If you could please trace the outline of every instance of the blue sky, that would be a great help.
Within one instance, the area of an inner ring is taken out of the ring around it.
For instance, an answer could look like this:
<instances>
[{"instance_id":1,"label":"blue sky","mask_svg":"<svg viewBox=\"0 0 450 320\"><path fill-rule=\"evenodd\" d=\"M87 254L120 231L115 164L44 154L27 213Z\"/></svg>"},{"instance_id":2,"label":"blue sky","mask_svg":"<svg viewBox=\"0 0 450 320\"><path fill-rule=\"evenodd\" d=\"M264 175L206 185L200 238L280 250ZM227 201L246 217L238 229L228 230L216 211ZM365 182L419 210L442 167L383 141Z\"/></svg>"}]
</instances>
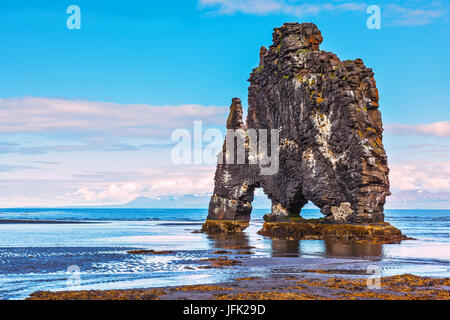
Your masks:
<instances>
[{"instance_id":1,"label":"blue sky","mask_svg":"<svg viewBox=\"0 0 450 320\"><path fill-rule=\"evenodd\" d=\"M221 128L232 97L242 97L245 106L249 73L258 63L260 45L270 46L272 30L286 22L315 22L325 37L320 49L335 52L342 60L362 58L366 65L374 69L380 96L380 108L386 129L384 141L392 169L391 177L393 190L424 188L434 191L450 191L450 108L448 100L450 76L449 4L444 1L376 1L368 3L348 1L234 0L134 1L4 1L0 5L0 37L2 45L0 52L0 159L0 206L88 204L123 202L140 195L155 195L211 192L214 166L177 166L170 164L170 132L176 128L192 128L194 120L202 120L206 126ZM366 8L373 3L381 7L381 30L368 30ZM81 30L68 30L66 8L74 3L81 8Z\"/></svg>"}]
</instances>

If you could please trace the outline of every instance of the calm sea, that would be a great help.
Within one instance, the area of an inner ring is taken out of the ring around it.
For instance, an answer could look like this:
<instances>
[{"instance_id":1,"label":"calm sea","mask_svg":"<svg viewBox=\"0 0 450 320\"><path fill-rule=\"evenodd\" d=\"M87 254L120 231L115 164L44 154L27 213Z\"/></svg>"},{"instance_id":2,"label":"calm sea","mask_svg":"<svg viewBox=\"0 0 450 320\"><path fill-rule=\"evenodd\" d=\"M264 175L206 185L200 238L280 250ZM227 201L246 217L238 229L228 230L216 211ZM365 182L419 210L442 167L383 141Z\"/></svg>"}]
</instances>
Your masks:
<instances>
[{"instance_id":1,"label":"calm sea","mask_svg":"<svg viewBox=\"0 0 450 320\"><path fill-rule=\"evenodd\" d=\"M242 234L211 236L192 232L199 229L207 214L207 210L191 209L0 209L0 263L0 299L22 299L37 290L110 289L135 288L221 282L247 276L278 276L319 267L361 270L373 265L377 266L382 275L409 273L420 275L440 277L450 277L450 210L386 210L386 220L416 240L404 241L400 244L387 244L383 245L312 240L295 241L289 240L272 240L256 234L263 224L262 217L268 210L254 210L250 227ZM241 260L242 264L236 267L219 269L205 269L200 266L208 265L202 259L218 256L212 252L232 246L251 247L252 255L241 255L238 250L230 250L229 257ZM172 254L162 255L134 255L126 252L138 248L176 251ZM320 211L311 209L302 211L302 216L306 218L321 217Z\"/></svg>"}]
</instances>

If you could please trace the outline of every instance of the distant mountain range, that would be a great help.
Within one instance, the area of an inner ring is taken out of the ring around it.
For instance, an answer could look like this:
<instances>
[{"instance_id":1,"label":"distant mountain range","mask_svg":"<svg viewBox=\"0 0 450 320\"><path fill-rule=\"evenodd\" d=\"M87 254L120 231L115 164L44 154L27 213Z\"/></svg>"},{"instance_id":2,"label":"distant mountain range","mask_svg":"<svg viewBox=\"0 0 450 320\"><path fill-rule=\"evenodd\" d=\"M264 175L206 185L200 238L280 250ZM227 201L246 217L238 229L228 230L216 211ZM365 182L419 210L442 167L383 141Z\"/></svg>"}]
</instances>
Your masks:
<instances>
[{"instance_id":1,"label":"distant mountain range","mask_svg":"<svg viewBox=\"0 0 450 320\"><path fill-rule=\"evenodd\" d=\"M127 203L121 205L111 206L107 207L132 208L207 208L211 194L187 194L180 196L168 196L148 197L142 196L135 199Z\"/></svg>"},{"instance_id":2,"label":"distant mountain range","mask_svg":"<svg viewBox=\"0 0 450 320\"><path fill-rule=\"evenodd\" d=\"M450 192L439 192L435 193L422 189L416 189L418 190L400 191L392 194L388 199L386 204L386 208L391 209L450 209Z\"/></svg>"},{"instance_id":3,"label":"distant mountain range","mask_svg":"<svg viewBox=\"0 0 450 320\"><path fill-rule=\"evenodd\" d=\"M102 206L109 208L203 208L208 209L209 203L212 193L205 193L203 194L189 194L178 196L174 196L144 197L145 196L139 197L127 203L119 205ZM252 204L254 208L259 208L263 209L271 207L270 200L263 196L256 196Z\"/></svg>"},{"instance_id":4,"label":"distant mountain range","mask_svg":"<svg viewBox=\"0 0 450 320\"><path fill-rule=\"evenodd\" d=\"M393 193L388 199L385 207L388 209L450 209L450 192L441 192L435 193L424 190L410 190ZM188 194L179 196L139 197L125 204L104 206L102 207L111 208L203 208L207 209L210 201L211 193L206 193L202 194ZM253 203L253 207L259 209L270 209L271 203L269 199L264 195L256 195ZM312 203L308 203L304 208L316 208Z\"/></svg>"}]
</instances>

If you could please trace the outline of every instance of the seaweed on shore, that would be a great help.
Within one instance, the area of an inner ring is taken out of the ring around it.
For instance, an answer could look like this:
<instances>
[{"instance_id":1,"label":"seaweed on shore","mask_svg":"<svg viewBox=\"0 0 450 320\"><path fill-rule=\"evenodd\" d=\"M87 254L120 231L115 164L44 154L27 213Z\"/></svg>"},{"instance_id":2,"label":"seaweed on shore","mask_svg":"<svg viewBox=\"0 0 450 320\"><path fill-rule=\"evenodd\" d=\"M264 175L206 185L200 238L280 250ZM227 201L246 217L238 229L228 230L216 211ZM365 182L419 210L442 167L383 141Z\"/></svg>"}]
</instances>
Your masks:
<instances>
[{"instance_id":1,"label":"seaweed on shore","mask_svg":"<svg viewBox=\"0 0 450 320\"><path fill-rule=\"evenodd\" d=\"M275 282L271 279L256 277L238 278L233 283L210 285L192 285L168 288L135 289L125 290L107 290L48 292L35 292L27 299L36 300L144 300L167 299L193 299L198 298L216 300L321 300L325 299L342 300L450 300L450 278L435 278L423 277L407 274L394 276L380 278L380 287L376 289L367 287L367 278L326 277L321 279L301 276L279 279Z\"/></svg>"}]
</instances>

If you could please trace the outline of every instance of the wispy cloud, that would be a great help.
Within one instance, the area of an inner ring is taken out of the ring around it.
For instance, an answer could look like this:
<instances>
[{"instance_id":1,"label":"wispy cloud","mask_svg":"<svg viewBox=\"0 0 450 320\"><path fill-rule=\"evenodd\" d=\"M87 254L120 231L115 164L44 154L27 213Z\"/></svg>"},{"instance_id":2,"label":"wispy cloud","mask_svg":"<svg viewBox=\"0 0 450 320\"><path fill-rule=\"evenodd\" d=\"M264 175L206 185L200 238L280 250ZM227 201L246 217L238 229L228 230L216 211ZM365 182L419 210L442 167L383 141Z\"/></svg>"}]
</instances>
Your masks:
<instances>
[{"instance_id":1,"label":"wispy cloud","mask_svg":"<svg viewBox=\"0 0 450 320\"><path fill-rule=\"evenodd\" d=\"M199 0L199 4L201 8L212 8L214 13L226 15L233 14L239 12L247 14L264 15L276 13L286 14L292 16L302 17L303 16L316 15L323 12L333 12L356 11L360 12L365 10L368 5L356 2L334 3L300 3L291 1L275 0Z\"/></svg>"},{"instance_id":2,"label":"wispy cloud","mask_svg":"<svg viewBox=\"0 0 450 320\"><path fill-rule=\"evenodd\" d=\"M361 14L366 14L366 10L371 3L334 1L310 2L286 0L199 0L199 7L213 13L220 15L228 15L239 13L257 15L282 14L293 17L298 17L315 16L329 12L334 13L349 12L353 12ZM415 26L426 25L443 18L447 16L450 8L439 1L432 2L417 0L412 1L404 1L402 5L388 1L380 1L377 3L381 8L382 17L387 18L387 25L410 26Z\"/></svg>"},{"instance_id":3,"label":"wispy cloud","mask_svg":"<svg viewBox=\"0 0 450 320\"><path fill-rule=\"evenodd\" d=\"M55 165L60 164L60 162L50 161L32 161L32 163L47 165Z\"/></svg>"},{"instance_id":4,"label":"wispy cloud","mask_svg":"<svg viewBox=\"0 0 450 320\"><path fill-rule=\"evenodd\" d=\"M122 143L117 143L113 144L77 144L57 145L35 146L21 146L19 143L15 146L4 148L0 147L0 153L14 153L28 155L36 155L43 154L51 152L59 152L63 153L72 152L78 152L99 150L104 151L133 151L143 149L146 145L133 145Z\"/></svg>"},{"instance_id":5,"label":"wispy cloud","mask_svg":"<svg viewBox=\"0 0 450 320\"><path fill-rule=\"evenodd\" d=\"M383 9L384 15L391 21L393 25L408 26L420 26L429 24L448 15L449 8L438 1L421 3L420 1L412 2L409 7L403 6L396 4L387 4Z\"/></svg>"},{"instance_id":6,"label":"wispy cloud","mask_svg":"<svg viewBox=\"0 0 450 320\"><path fill-rule=\"evenodd\" d=\"M450 121L443 121L439 122L436 122L428 124L409 125L403 124L395 124L385 125L385 129L387 134L408 135L413 135L432 136L440 138L446 138L450 137Z\"/></svg>"},{"instance_id":7,"label":"wispy cloud","mask_svg":"<svg viewBox=\"0 0 450 320\"><path fill-rule=\"evenodd\" d=\"M142 104L122 104L50 98L26 97L16 98L0 99L0 133L6 134L27 133L36 134L45 133L63 133L67 134L74 133L86 134L90 133L101 134L123 137L162 137L169 138L172 130L178 128L192 128L193 121L200 120L209 125L223 125L228 111L228 107L194 105L190 104L177 106L154 106ZM0 148L11 148L11 145L2 145Z\"/></svg>"},{"instance_id":8,"label":"wispy cloud","mask_svg":"<svg viewBox=\"0 0 450 320\"><path fill-rule=\"evenodd\" d=\"M39 169L38 167L32 166L14 165L1 165L0 163L0 172L8 172L18 170L26 170L35 169Z\"/></svg>"}]
</instances>

